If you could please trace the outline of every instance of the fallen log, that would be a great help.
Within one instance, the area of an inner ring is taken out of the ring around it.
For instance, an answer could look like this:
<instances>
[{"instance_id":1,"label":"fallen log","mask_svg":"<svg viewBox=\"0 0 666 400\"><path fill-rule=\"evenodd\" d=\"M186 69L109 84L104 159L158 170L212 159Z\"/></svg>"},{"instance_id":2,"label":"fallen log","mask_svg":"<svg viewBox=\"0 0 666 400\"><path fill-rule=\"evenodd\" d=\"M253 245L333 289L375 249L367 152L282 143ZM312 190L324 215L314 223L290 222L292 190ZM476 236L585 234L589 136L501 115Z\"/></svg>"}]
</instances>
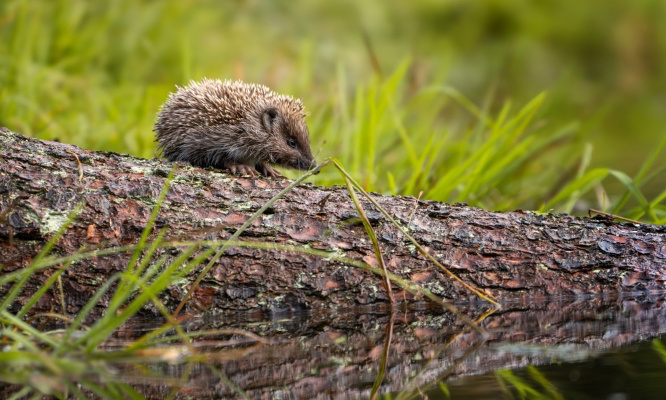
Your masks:
<instances>
[{"instance_id":1,"label":"fallen log","mask_svg":"<svg viewBox=\"0 0 666 400\"><path fill-rule=\"evenodd\" d=\"M491 212L459 204L452 205L401 196L391 197L373 194L374 199L394 217L428 252L464 281L501 300L536 297L651 292L665 289L666 227L614 222L605 217L581 218L563 214L541 214L527 211ZM85 206L51 251L56 254L72 254L84 247L111 247L137 243L173 164L159 159L147 160L114 153L84 150L72 145L24 137L0 127L0 262L3 274L26 268L79 203ZM368 271L343 264L339 260L304 253L233 246L215 263L186 307L191 311L278 310L347 308L387 303L387 294L380 277ZM179 166L148 240L164 227L167 237L216 240L226 239L257 210L291 182L286 180L231 176L226 172ZM326 251L377 266L373 248L346 189L303 184L276 202L240 236L240 240L258 243L288 244ZM462 301L475 298L466 288L450 279L416 250L400 231L369 202L361 198L390 271L425 288L444 299ZM61 277L68 314L78 311L107 278L127 267L131 252L114 256L89 258L73 263ZM165 292L162 300L173 310L197 276L195 270L184 283ZM16 303L20 305L54 273L48 269L34 275ZM59 295L49 290L32 311L46 311L60 304ZM401 292L394 286L397 300L411 302L422 300L421 296ZM177 248L159 249L154 256L168 255L169 260L181 252ZM103 298L91 317L103 314L107 298ZM0 286L0 299L10 287L10 283Z\"/></svg>"}]
</instances>

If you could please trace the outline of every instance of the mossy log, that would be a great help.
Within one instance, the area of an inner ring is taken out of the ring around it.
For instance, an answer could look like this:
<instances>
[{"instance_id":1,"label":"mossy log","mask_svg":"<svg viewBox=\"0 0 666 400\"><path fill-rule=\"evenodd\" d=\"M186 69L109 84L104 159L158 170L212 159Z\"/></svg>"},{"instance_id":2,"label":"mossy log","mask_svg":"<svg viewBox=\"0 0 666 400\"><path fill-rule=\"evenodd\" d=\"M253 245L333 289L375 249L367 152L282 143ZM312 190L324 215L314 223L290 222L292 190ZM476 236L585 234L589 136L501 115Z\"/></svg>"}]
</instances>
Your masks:
<instances>
[{"instance_id":1,"label":"mossy log","mask_svg":"<svg viewBox=\"0 0 666 400\"><path fill-rule=\"evenodd\" d=\"M563 214L541 214L527 211L493 212L458 204L451 205L401 196L392 197L373 194L374 199L402 224L427 251L461 279L502 301L537 297L652 292L666 288L666 227L616 222L605 217L581 218ZM0 262L3 274L27 267L79 203L84 207L50 252L57 254L72 254L83 248L112 247L137 243L173 165L160 159L147 160L114 153L84 150L72 145L28 138L1 127L0 134ZM254 310L331 309L386 304L387 294L380 276L337 260L304 253L231 246L209 272L187 306L188 312ZM176 172L149 238L164 227L167 237L216 240L228 238L259 208L291 182L284 179L238 177L223 172L180 165ZM239 240L275 244L289 244L330 252L377 266L374 251L346 188L303 185L286 194L240 236ZM424 287L446 300L465 301L476 297L418 253L404 235L367 200L361 200L376 234L389 271ZM132 254L87 258L73 264L61 275L67 313L76 313L108 277L124 269ZM163 293L163 302L173 310L197 275L195 270L184 283ZM18 306L56 270L47 268L34 276L16 302ZM35 312L59 307L60 295L52 289L33 307ZM416 302L424 299L392 287L399 301ZM159 249L155 256L176 256L180 249ZM103 314L106 297L91 316ZM11 284L0 286L0 297L4 296Z\"/></svg>"}]
</instances>

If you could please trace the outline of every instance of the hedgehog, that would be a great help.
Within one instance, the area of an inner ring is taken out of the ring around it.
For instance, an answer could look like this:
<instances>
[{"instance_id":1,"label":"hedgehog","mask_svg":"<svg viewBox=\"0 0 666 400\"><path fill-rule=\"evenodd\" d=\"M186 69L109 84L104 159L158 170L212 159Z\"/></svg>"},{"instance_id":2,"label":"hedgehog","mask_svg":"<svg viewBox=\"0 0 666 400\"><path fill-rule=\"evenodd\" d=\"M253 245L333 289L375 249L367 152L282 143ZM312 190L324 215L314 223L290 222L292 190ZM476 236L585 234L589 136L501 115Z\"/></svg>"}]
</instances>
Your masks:
<instances>
[{"instance_id":1,"label":"hedgehog","mask_svg":"<svg viewBox=\"0 0 666 400\"><path fill-rule=\"evenodd\" d=\"M271 177L282 177L281 173L270 165L274 165L301 170L315 169L317 164L311 152L308 129L304 119L304 108L301 100L275 93L264 85L244 83L240 81L204 79L200 82L191 81L187 87L177 87L177 92L171 93L158 114L154 129L160 153L170 161L185 161L194 166L226 169L235 174L255 176L259 174Z\"/></svg>"}]
</instances>

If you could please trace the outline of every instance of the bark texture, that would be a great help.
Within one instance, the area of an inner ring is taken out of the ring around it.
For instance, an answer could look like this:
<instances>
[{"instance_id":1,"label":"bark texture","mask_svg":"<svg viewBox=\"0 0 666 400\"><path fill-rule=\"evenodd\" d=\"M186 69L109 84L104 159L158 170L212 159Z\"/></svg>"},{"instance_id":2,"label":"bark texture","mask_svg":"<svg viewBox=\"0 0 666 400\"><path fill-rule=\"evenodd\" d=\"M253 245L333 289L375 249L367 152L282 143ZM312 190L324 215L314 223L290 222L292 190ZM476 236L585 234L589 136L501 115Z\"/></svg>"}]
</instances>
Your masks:
<instances>
[{"instance_id":1,"label":"bark texture","mask_svg":"<svg viewBox=\"0 0 666 400\"><path fill-rule=\"evenodd\" d=\"M661 226L615 223L605 218L580 218L564 214L542 215L531 212L491 212L460 204L452 205L406 197L375 196L376 200L414 236L429 252L461 278L503 301L532 297L650 292L665 289L666 228ZM84 150L71 145L28 138L0 127L0 262L3 274L25 268L65 220L68 213L83 200L84 209L51 251L70 255L84 246L109 247L136 243L147 222L172 165L159 159L146 160L119 154ZM190 311L225 310L277 310L346 308L384 303L388 298L378 275L329 259L291 252L232 247L217 261L188 305ZM166 227L167 235L191 239L226 239L269 199L290 183L284 180L232 176L223 172L180 166L157 219L157 228ZM373 250L346 189L305 184L285 195L242 235L240 240L303 246L330 251L377 266ZM421 256L394 226L367 201L361 200L376 233L389 270L447 299L459 301L474 297L465 288L447 278L442 272ZM75 313L108 277L124 269L131 254L91 258L71 265L62 276L67 312ZM19 305L54 272L46 269L32 278L29 289L16 300ZM187 282L164 293L164 302L173 309L188 288ZM33 311L48 310L60 303L57 293L47 293ZM398 300L421 301L396 289ZM180 252L175 248L157 251L172 257ZM201 232L201 228L218 226L225 228ZM8 283L0 287L0 298L9 288ZM92 316L103 313L104 300ZM77 158L81 161L81 180Z\"/></svg>"}]
</instances>

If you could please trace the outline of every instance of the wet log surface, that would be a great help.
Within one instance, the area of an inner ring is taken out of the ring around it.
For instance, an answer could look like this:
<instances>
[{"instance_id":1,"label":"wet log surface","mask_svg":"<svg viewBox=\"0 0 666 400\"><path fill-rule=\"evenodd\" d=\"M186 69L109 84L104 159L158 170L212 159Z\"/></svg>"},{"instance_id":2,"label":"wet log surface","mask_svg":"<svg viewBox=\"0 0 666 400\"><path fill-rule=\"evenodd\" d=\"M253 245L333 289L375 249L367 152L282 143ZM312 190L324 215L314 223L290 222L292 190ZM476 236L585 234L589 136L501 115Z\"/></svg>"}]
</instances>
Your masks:
<instances>
[{"instance_id":1,"label":"wet log surface","mask_svg":"<svg viewBox=\"0 0 666 400\"><path fill-rule=\"evenodd\" d=\"M464 280L497 297L501 302L524 298L650 292L665 289L666 227L613 222L605 218L580 218L562 214L542 215L531 212L496 212L411 198L374 195L375 199L405 227L436 258ZM57 230L77 204L84 202L83 210L52 249L52 254L72 254L84 246L111 247L136 243L146 225L172 164L158 159L147 160L113 153L84 150L71 145L27 138L2 128L0 132L0 262L3 274L25 268ZM186 308L191 314L205 311L343 309L387 303L387 296L379 276L334 260L295 252L232 247L217 261ZM223 172L180 166L157 219L156 229L166 228L167 235L191 239L226 239L269 199L290 183L286 180L230 176ZM302 185L285 195L245 232L240 240L303 246L328 251L376 265L373 250L346 189ZM442 298L463 302L474 297L421 256L399 231L368 202L362 199L391 272L424 286ZM62 276L67 313L76 313L108 277L124 269L131 254L86 259L72 264ZM196 276L193 272L189 281L169 289L162 298L167 306L174 309ZM27 290L16 300L19 305L54 272L48 268L33 276ZM46 311L59 306L59 295L49 290L32 311ZM395 287L397 299L413 303L423 299L402 293ZM179 249L160 249L155 257L178 255ZM91 317L101 315L108 298L104 298ZM0 288L0 297L10 288L7 284ZM76 156L81 162L81 181ZM205 228L222 227L201 232Z\"/></svg>"}]
</instances>

